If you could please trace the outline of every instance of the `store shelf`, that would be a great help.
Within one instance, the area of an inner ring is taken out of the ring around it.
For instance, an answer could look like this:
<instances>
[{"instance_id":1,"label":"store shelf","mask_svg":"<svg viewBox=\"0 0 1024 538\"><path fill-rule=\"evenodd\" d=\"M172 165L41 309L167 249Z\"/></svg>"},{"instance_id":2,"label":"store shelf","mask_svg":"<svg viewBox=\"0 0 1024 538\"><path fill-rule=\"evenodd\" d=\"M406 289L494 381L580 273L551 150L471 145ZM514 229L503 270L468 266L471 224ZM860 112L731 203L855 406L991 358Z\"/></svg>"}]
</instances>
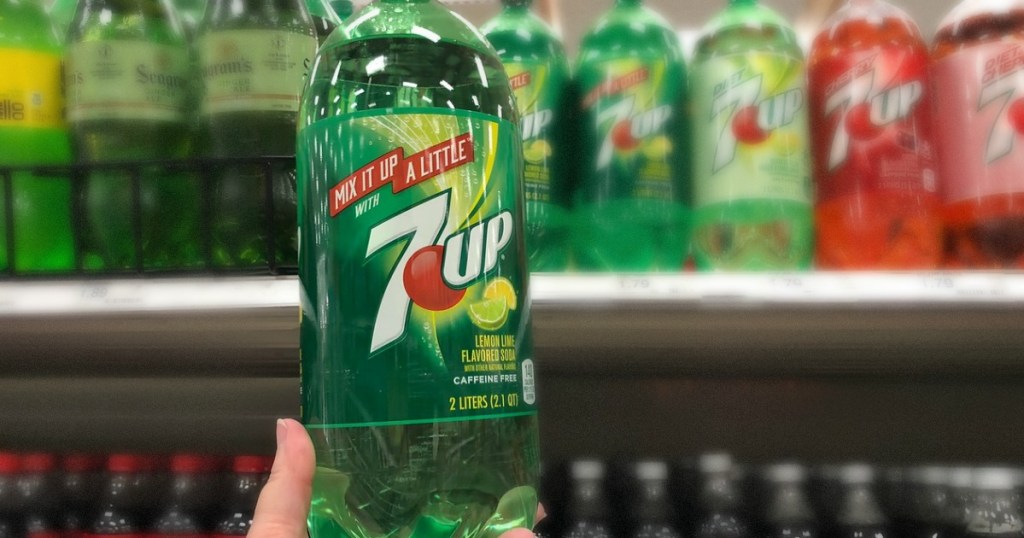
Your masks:
<instances>
[{"instance_id":1,"label":"store shelf","mask_svg":"<svg viewBox=\"0 0 1024 538\"><path fill-rule=\"evenodd\" d=\"M851 274L822 273L749 275L538 275L532 278L536 353L546 375L601 376L679 375L744 377L808 375L873 376L912 375L956 376L1024 376L1024 275L991 273ZM0 376L205 376L294 377L297 373L297 282L295 278L247 278L0 282Z\"/></svg>"}]
</instances>

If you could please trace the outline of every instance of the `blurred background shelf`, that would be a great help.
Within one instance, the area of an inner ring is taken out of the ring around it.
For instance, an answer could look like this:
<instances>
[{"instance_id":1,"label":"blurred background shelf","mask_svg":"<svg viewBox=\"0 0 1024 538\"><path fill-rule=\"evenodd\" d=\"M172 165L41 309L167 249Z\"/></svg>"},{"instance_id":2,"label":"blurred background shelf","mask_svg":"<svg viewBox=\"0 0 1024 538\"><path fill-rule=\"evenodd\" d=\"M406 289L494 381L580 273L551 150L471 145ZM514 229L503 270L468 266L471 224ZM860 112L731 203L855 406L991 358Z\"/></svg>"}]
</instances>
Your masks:
<instances>
[{"instance_id":1,"label":"blurred background shelf","mask_svg":"<svg viewBox=\"0 0 1024 538\"><path fill-rule=\"evenodd\" d=\"M532 280L537 356L545 374L590 377L672 375L728 377L845 376L1024 377L1024 275L989 273L763 275L569 276L539 275ZM254 277L248 278L0 282L0 376L21 378L53 375L139 377L288 377L298 375L298 281L291 277Z\"/></svg>"}]
</instances>

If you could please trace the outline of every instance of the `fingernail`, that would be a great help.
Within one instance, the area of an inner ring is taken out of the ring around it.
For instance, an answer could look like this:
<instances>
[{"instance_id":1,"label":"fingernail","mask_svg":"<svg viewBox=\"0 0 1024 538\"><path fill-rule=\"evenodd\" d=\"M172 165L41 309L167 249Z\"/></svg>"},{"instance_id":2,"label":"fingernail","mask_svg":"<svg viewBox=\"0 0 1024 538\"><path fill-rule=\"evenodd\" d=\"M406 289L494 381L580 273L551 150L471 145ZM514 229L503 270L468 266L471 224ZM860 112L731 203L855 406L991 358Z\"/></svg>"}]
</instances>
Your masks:
<instances>
[{"instance_id":1,"label":"fingernail","mask_svg":"<svg viewBox=\"0 0 1024 538\"><path fill-rule=\"evenodd\" d=\"M286 421L282 419L278 419L276 429L276 440L278 449L281 449L284 445L287 439L288 433L288 426Z\"/></svg>"}]
</instances>

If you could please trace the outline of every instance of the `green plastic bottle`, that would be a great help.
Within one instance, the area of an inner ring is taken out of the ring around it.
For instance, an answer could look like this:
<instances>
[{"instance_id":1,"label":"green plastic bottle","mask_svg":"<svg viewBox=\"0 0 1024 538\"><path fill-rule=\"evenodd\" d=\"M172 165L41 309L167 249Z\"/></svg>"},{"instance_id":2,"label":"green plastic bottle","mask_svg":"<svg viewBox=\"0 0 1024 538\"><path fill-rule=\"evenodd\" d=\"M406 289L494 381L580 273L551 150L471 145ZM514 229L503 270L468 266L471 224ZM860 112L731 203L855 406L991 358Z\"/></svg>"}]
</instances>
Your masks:
<instances>
[{"instance_id":1,"label":"green plastic bottle","mask_svg":"<svg viewBox=\"0 0 1024 538\"><path fill-rule=\"evenodd\" d=\"M0 166L65 165L72 161L67 129L62 116L63 102L61 90L61 45L39 0L0 0L0 64L4 67L0 80ZM7 208L6 192L9 188L13 196L13 230L8 228L6 210L0 209L0 270L13 269L18 272L65 272L74 269L75 259L71 220L71 187L67 177L38 177L26 172L12 174L10 186L0 175L0 208ZM12 246L15 259L11 261L7 252Z\"/></svg>"},{"instance_id":2,"label":"green plastic bottle","mask_svg":"<svg viewBox=\"0 0 1024 538\"><path fill-rule=\"evenodd\" d=\"M565 271L568 263L569 214L566 199L566 151L563 143L564 131L566 85L569 79L569 69L563 45L550 27L529 10L533 0L504 0L504 10L481 29L495 48L504 65L519 107L525 159L525 196L526 240L529 270L536 272Z\"/></svg>"},{"instance_id":3,"label":"green plastic bottle","mask_svg":"<svg viewBox=\"0 0 1024 538\"><path fill-rule=\"evenodd\" d=\"M297 113L307 71L317 49L316 32L304 0L211 0L197 42L198 55L205 88L199 121L202 130L204 156L219 158L257 158L294 155ZM294 267L297 262L295 226L296 192L294 167L286 161L277 161L267 165L261 162L219 167L210 194L212 221L211 238L214 266L237 268ZM266 178L271 177L269 194ZM268 200L273 203L273 212L267 204Z\"/></svg>"},{"instance_id":4,"label":"green plastic bottle","mask_svg":"<svg viewBox=\"0 0 1024 538\"><path fill-rule=\"evenodd\" d=\"M578 183L574 188L575 233L574 238L577 267L586 271L680 271L688 248L687 233L688 226L689 174L686 107L686 71L678 35L662 17L641 5L641 0L618 0L583 39L576 69L580 115L577 121L580 160Z\"/></svg>"},{"instance_id":5,"label":"green plastic bottle","mask_svg":"<svg viewBox=\"0 0 1024 538\"><path fill-rule=\"evenodd\" d=\"M159 0L83 0L69 31L65 67L67 117L77 161L88 163L182 159L187 153L190 129L187 108L192 82L188 47L183 32L168 4ZM144 269L170 269L199 265L198 180L156 167L143 169L139 179L139 204L136 208L132 175L124 170L94 169L81 186L85 268L109 271L133 268L139 263L136 239L141 241ZM135 209L140 209L137 223Z\"/></svg>"},{"instance_id":6,"label":"green plastic bottle","mask_svg":"<svg viewBox=\"0 0 1024 538\"><path fill-rule=\"evenodd\" d=\"M318 44L322 44L330 35L342 22L335 10L327 0L306 0L306 4L312 18L317 36Z\"/></svg>"},{"instance_id":7,"label":"green plastic bottle","mask_svg":"<svg viewBox=\"0 0 1024 538\"><path fill-rule=\"evenodd\" d=\"M341 21L347 20L352 14L354 9L352 0L334 0L329 3Z\"/></svg>"},{"instance_id":8,"label":"green plastic bottle","mask_svg":"<svg viewBox=\"0 0 1024 538\"><path fill-rule=\"evenodd\" d=\"M693 125L695 161L695 212L693 245L696 264L700 270L790 270L810 268L813 250L812 185L810 175L807 99L804 58L795 34L783 17L753 0L730 0L728 7L710 21L697 45L692 71L693 89Z\"/></svg>"},{"instance_id":9,"label":"green plastic bottle","mask_svg":"<svg viewBox=\"0 0 1024 538\"><path fill-rule=\"evenodd\" d=\"M496 537L507 529L532 526L536 511L539 464L535 380L523 219L523 155L518 111L502 64L481 33L434 0L380 0L351 17L346 32L336 31L319 50L302 103L298 148L301 308L302 416L316 447L317 467L309 525L311 537Z\"/></svg>"}]
</instances>

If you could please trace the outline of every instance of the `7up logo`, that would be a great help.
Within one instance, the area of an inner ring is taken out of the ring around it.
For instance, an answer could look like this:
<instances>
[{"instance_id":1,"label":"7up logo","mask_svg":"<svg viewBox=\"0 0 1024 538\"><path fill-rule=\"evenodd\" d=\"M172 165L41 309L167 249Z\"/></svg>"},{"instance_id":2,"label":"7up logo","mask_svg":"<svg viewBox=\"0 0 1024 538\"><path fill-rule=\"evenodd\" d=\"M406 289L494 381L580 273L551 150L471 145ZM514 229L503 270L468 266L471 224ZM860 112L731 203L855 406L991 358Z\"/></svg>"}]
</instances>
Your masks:
<instances>
[{"instance_id":1,"label":"7up logo","mask_svg":"<svg viewBox=\"0 0 1024 538\"><path fill-rule=\"evenodd\" d=\"M621 151L632 151L639 146L640 141L660 131L672 117L672 107L668 105L663 105L647 110L637 110L635 96L627 96L619 101L614 105L601 111L596 117L598 125L605 126L606 134L598 154L597 169L603 169L609 165L616 150Z\"/></svg>"},{"instance_id":2,"label":"7up logo","mask_svg":"<svg viewBox=\"0 0 1024 538\"><path fill-rule=\"evenodd\" d=\"M1024 86L1024 49L1019 45L1002 52L986 61L982 81L983 87L979 98L978 111L992 108L998 111L991 127L986 147L985 162L991 164L1008 155L1013 151L1017 135L1024 134L1024 98L1021 94Z\"/></svg>"},{"instance_id":3,"label":"7up logo","mask_svg":"<svg viewBox=\"0 0 1024 538\"><path fill-rule=\"evenodd\" d=\"M716 173L724 168L734 160L739 142L750 145L759 145L768 139L773 131L792 123L804 105L805 98L803 89L795 88L761 100L764 75L758 74L744 78L745 71L739 71L714 87L713 94L711 120L720 127L713 163L712 173Z\"/></svg>"},{"instance_id":4,"label":"7up logo","mask_svg":"<svg viewBox=\"0 0 1024 538\"><path fill-rule=\"evenodd\" d=\"M909 117L923 98L924 90L922 81L915 80L899 85L886 87L880 83L874 65L876 57L872 56L861 62L832 82L826 90L825 115L839 114L829 153L828 170L833 171L845 163L849 155L852 140L871 140L879 136L887 126Z\"/></svg>"},{"instance_id":5,"label":"7up logo","mask_svg":"<svg viewBox=\"0 0 1024 538\"><path fill-rule=\"evenodd\" d=\"M446 311L458 304L465 295L467 287L496 268L502 251L511 243L514 227L512 212L506 210L458 230L449 230L451 190L446 190L388 217L370 229L365 258L370 260L392 245L404 245L401 255L392 268L381 299L373 330L370 352L374 353L404 336L412 302L429 311ZM394 194L474 162L476 154L471 133L466 133L409 156L401 147L385 153L342 180L329 191L328 202L332 218L352 209L358 218L366 204L356 204L388 185Z\"/></svg>"},{"instance_id":6,"label":"7up logo","mask_svg":"<svg viewBox=\"0 0 1024 538\"><path fill-rule=\"evenodd\" d=\"M445 237L443 233L449 216L450 191L446 191L399 213L376 225L370 232L366 255L367 261L390 245L406 241L405 249L393 268L381 299L371 341L370 354L402 338L405 334L411 302L429 311L447 310L457 305L465 295L468 286L496 268L502 251L508 247L513 237L514 224L512 213L506 210L477 224Z\"/></svg>"}]
</instances>

